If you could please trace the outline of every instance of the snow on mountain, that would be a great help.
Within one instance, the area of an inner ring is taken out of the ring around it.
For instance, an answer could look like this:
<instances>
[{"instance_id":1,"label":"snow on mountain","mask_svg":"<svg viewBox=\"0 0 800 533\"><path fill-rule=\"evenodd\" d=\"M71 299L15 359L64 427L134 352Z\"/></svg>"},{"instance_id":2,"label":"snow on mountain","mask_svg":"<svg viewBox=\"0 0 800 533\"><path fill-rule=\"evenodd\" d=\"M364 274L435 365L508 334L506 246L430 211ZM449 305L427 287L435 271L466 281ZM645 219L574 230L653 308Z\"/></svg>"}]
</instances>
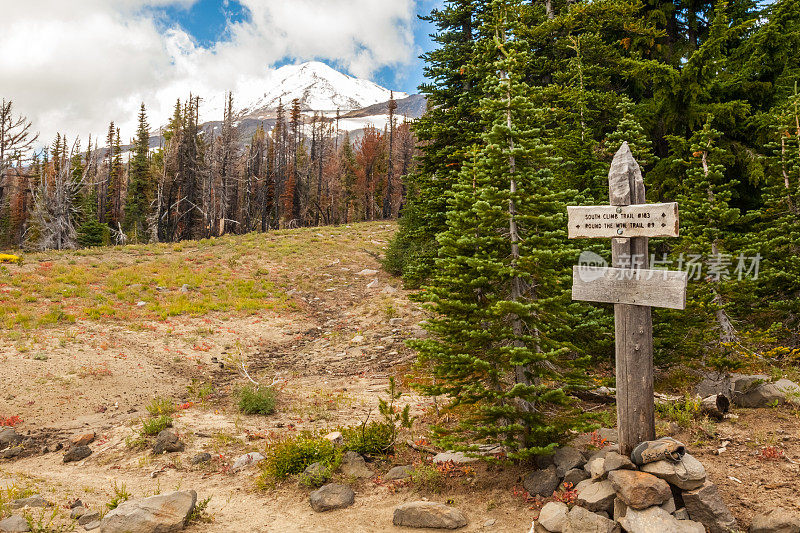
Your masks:
<instances>
[{"instance_id":1,"label":"snow on mountain","mask_svg":"<svg viewBox=\"0 0 800 533\"><path fill-rule=\"evenodd\" d=\"M240 81L234 91L234 108L237 120L274 118L276 109L281 101L288 111L293 99L299 99L303 111L315 111L334 112L338 109L344 113L388 101L390 97L390 90L372 82L346 75L320 62L309 62L297 65L288 65L266 72L263 76ZM222 119L226 99L222 94L206 100L201 107L201 119L208 121ZM407 93L395 92L395 98L400 99L408 97Z\"/></svg>"}]
</instances>

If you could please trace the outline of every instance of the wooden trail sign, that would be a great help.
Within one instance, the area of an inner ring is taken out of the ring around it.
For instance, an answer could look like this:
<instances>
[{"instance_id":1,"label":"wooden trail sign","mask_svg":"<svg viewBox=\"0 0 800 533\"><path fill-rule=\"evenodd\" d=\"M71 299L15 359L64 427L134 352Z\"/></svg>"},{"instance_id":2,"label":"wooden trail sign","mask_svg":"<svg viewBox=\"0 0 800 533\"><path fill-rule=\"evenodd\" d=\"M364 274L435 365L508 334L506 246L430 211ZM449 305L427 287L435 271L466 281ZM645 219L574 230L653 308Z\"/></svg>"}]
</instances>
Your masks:
<instances>
[{"instance_id":1,"label":"wooden trail sign","mask_svg":"<svg viewBox=\"0 0 800 533\"><path fill-rule=\"evenodd\" d=\"M569 238L603 238L626 237L677 237L679 232L678 203L662 203L625 206L574 206L568 207L569 224L568 228Z\"/></svg>"},{"instance_id":2,"label":"wooden trail sign","mask_svg":"<svg viewBox=\"0 0 800 533\"><path fill-rule=\"evenodd\" d=\"M573 300L615 303L616 395L620 453L628 455L639 442L655 439L653 380L653 345L651 307L685 309L687 275L683 272L649 270L649 237L678 236L678 217L677 204L645 204L645 191L642 173L627 144L623 143L613 160L609 174L609 188L610 206L569 207L569 238L612 238L612 267L579 266L574 269Z\"/></svg>"}]
</instances>

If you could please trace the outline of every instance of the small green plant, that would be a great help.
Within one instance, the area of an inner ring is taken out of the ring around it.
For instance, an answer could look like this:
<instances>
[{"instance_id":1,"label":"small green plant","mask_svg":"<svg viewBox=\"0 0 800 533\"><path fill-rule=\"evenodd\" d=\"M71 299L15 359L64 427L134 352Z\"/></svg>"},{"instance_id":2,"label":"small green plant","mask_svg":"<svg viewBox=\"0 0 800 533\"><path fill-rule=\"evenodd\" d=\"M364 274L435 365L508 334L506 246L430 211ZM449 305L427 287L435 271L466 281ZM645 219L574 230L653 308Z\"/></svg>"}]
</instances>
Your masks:
<instances>
[{"instance_id":1,"label":"small green plant","mask_svg":"<svg viewBox=\"0 0 800 533\"><path fill-rule=\"evenodd\" d=\"M385 454L392 451L400 428L412 429L414 418L410 416L410 408L407 404L404 409L399 412L394 403L403 395L397 389L394 378L390 378L390 385L388 390L389 400L379 399L379 412L384 421L368 423L369 417L359 426L342 429L346 449L362 454Z\"/></svg>"},{"instance_id":2,"label":"small green plant","mask_svg":"<svg viewBox=\"0 0 800 533\"><path fill-rule=\"evenodd\" d=\"M676 423L680 426L686 428L691 426L695 418L700 412L700 401L698 398L686 397L682 400L671 402L657 403L654 408L660 416Z\"/></svg>"},{"instance_id":3,"label":"small green plant","mask_svg":"<svg viewBox=\"0 0 800 533\"><path fill-rule=\"evenodd\" d=\"M211 497L205 499L197 502L194 508L187 518L187 524L194 523L209 523L213 521L213 517L207 513L207 508L210 501Z\"/></svg>"},{"instance_id":4,"label":"small green plant","mask_svg":"<svg viewBox=\"0 0 800 533\"><path fill-rule=\"evenodd\" d=\"M165 429L173 426L173 419L168 415L162 415L157 417L143 420L142 423L143 424L142 433L148 436L155 436Z\"/></svg>"},{"instance_id":5,"label":"small green plant","mask_svg":"<svg viewBox=\"0 0 800 533\"><path fill-rule=\"evenodd\" d=\"M276 400L274 390L270 387L256 387L248 384L237 391L238 405L239 410L244 414L253 415L257 414L264 415L272 414L275 410Z\"/></svg>"},{"instance_id":6,"label":"small green plant","mask_svg":"<svg viewBox=\"0 0 800 533\"><path fill-rule=\"evenodd\" d=\"M216 394L217 392L212 383L205 381L201 381L193 377L191 384L187 386L187 391L192 398L195 398L201 402L205 401Z\"/></svg>"},{"instance_id":7,"label":"small green plant","mask_svg":"<svg viewBox=\"0 0 800 533\"><path fill-rule=\"evenodd\" d=\"M164 415L172 415L176 410L175 404L171 399L160 397L154 397L150 403L146 408L151 417L158 417Z\"/></svg>"},{"instance_id":8,"label":"small green plant","mask_svg":"<svg viewBox=\"0 0 800 533\"><path fill-rule=\"evenodd\" d=\"M46 508L40 510L36 516L30 511L24 511L22 514L28 525L30 533L64 533L75 530L75 524L67 524L59 523L60 519L60 512L57 507L51 510Z\"/></svg>"},{"instance_id":9,"label":"small green plant","mask_svg":"<svg viewBox=\"0 0 800 533\"><path fill-rule=\"evenodd\" d=\"M117 508L121 504L130 499L132 495L128 492L124 483L118 486L116 482L114 484L114 496L106 505L109 511Z\"/></svg>"},{"instance_id":10,"label":"small green plant","mask_svg":"<svg viewBox=\"0 0 800 533\"><path fill-rule=\"evenodd\" d=\"M430 493L434 494L439 493L443 489L444 483L442 472L432 465L426 464L419 464L414 467L410 473L410 477L415 487L420 491L424 493Z\"/></svg>"},{"instance_id":11,"label":"small green plant","mask_svg":"<svg viewBox=\"0 0 800 533\"><path fill-rule=\"evenodd\" d=\"M332 466L340 460L340 453L336 448L333 443L317 434L305 432L289 439L273 443L265 452L266 459L262 462L262 480L270 479L281 480L293 475L301 474L312 463L319 462L327 466Z\"/></svg>"}]
</instances>

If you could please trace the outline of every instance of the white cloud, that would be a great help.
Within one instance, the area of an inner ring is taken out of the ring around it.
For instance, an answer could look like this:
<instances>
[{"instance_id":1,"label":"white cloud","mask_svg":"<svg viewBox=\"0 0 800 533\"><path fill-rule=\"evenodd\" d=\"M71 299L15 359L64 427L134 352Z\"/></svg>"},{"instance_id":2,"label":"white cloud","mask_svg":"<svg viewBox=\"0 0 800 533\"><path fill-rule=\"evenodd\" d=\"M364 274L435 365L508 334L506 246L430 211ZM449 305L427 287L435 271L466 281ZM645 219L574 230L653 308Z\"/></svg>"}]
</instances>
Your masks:
<instances>
[{"instance_id":1,"label":"white cloud","mask_svg":"<svg viewBox=\"0 0 800 533\"><path fill-rule=\"evenodd\" d=\"M205 49L179 27L164 28L147 7L174 5L190 8L197 0L14 0L4 1L0 13L0 97L14 100L17 110L30 118L47 141L59 131L71 136L103 135L109 121L114 120L122 127L123 139L133 135L139 102L144 101L148 107L151 125L162 124L170 114L176 98L185 96L189 91L210 97L260 75L268 67L285 58L300 61L315 59L330 60L357 76L367 77L386 65L402 66L410 64L416 53L412 32L416 0L239 0L252 14L245 22L229 24L226 38Z\"/></svg>"}]
</instances>

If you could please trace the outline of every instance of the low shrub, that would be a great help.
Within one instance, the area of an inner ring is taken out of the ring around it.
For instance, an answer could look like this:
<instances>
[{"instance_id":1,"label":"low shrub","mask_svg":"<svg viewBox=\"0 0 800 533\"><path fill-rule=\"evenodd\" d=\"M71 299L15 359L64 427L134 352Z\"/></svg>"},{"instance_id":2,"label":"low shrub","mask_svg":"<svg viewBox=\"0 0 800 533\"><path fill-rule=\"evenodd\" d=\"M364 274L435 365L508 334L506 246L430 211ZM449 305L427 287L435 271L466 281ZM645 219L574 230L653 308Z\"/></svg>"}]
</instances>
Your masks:
<instances>
[{"instance_id":1,"label":"low shrub","mask_svg":"<svg viewBox=\"0 0 800 533\"><path fill-rule=\"evenodd\" d=\"M319 462L333 470L341 455L332 442L314 433L302 433L292 438L277 442L268 447L265 454L266 458L262 463L262 477L281 480L293 475L301 474L312 463Z\"/></svg>"},{"instance_id":2,"label":"low shrub","mask_svg":"<svg viewBox=\"0 0 800 533\"><path fill-rule=\"evenodd\" d=\"M238 403L238 408L243 414L252 415L258 414L263 415L267 415L272 414L275 410L276 401L274 389L268 387L263 387L257 388L248 385L242 388L237 391Z\"/></svg>"},{"instance_id":3,"label":"low shrub","mask_svg":"<svg viewBox=\"0 0 800 533\"><path fill-rule=\"evenodd\" d=\"M356 426L344 428L342 432L346 449L362 454L375 455L382 455L391 452L394 446L396 435L396 429L394 425L386 422L372 422Z\"/></svg>"},{"instance_id":4,"label":"low shrub","mask_svg":"<svg viewBox=\"0 0 800 533\"><path fill-rule=\"evenodd\" d=\"M151 417L158 417L164 415L172 415L176 410L176 406L169 398L155 397L146 408Z\"/></svg>"}]
</instances>

